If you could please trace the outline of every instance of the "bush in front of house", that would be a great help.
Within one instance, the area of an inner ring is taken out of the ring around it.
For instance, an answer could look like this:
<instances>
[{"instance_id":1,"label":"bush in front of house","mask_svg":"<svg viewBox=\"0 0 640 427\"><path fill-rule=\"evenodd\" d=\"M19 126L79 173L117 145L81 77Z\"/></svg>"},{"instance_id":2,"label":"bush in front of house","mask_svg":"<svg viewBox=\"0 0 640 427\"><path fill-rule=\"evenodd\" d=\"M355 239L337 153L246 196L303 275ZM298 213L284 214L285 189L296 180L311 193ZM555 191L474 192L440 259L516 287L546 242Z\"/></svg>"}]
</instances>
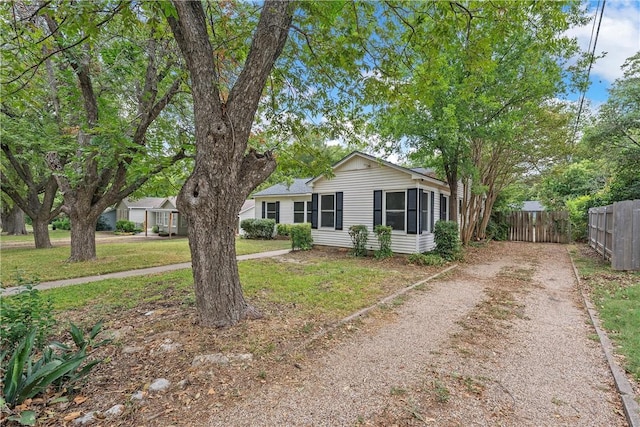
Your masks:
<instances>
[{"instance_id":1,"label":"bush in front of house","mask_svg":"<svg viewBox=\"0 0 640 427\"><path fill-rule=\"evenodd\" d=\"M291 236L292 226L291 224L277 224L277 235L282 236L287 236L285 237Z\"/></svg>"},{"instance_id":2,"label":"bush in front of house","mask_svg":"<svg viewBox=\"0 0 640 427\"><path fill-rule=\"evenodd\" d=\"M376 236L379 243L379 249L374 252L375 257L378 259L382 259L394 256L391 247L391 235L392 229L390 226L378 225L374 226L374 232Z\"/></svg>"},{"instance_id":3,"label":"bush in front of house","mask_svg":"<svg viewBox=\"0 0 640 427\"><path fill-rule=\"evenodd\" d=\"M71 226L70 223L70 219L67 217L63 217L55 220L51 223L52 225L52 229L55 230L70 230Z\"/></svg>"},{"instance_id":4,"label":"bush in front of house","mask_svg":"<svg viewBox=\"0 0 640 427\"><path fill-rule=\"evenodd\" d=\"M136 230L136 226L134 222L126 220L118 220L116 223L116 232L132 233Z\"/></svg>"},{"instance_id":5,"label":"bush in front of house","mask_svg":"<svg viewBox=\"0 0 640 427\"><path fill-rule=\"evenodd\" d=\"M242 221L240 225L245 233L245 238L250 239L272 239L276 222L272 219L256 219L250 218Z\"/></svg>"},{"instance_id":6,"label":"bush in front of house","mask_svg":"<svg viewBox=\"0 0 640 427\"><path fill-rule=\"evenodd\" d=\"M440 266L444 265L447 261L442 258L439 254L432 252L426 253L416 253L409 255L408 259L409 263L424 266Z\"/></svg>"},{"instance_id":7,"label":"bush in front of house","mask_svg":"<svg viewBox=\"0 0 640 427\"><path fill-rule=\"evenodd\" d=\"M434 251L444 259L448 261L458 260L462 258L462 252L457 221L439 221L435 223L434 234L434 238L436 246Z\"/></svg>"},{"instance_id":8,"label":"bush in front of house","mask_svg":"<svg viewBox=\"0 0 640 427\"><path fill-rule=\"evenodd\" d=\"M353 246L352 254L357 257L365 257L367 253L366 245L368 240L368 230L366 225L359 224L350 226L349 231L349 235L351 238Z\"/></svg>"},{"instance_id":9,"label":"bush in front of house","mask_svg":"<svg viewBox=\"0 0 640 427\"><path fill-rule=\"evenodd\" d=\"M292 245L292 249L308 250L312 249L313 243L311 232L311 226L308 222L304 224L298 224L290 226L290 232Z\"/></svg>"}]
</instances>

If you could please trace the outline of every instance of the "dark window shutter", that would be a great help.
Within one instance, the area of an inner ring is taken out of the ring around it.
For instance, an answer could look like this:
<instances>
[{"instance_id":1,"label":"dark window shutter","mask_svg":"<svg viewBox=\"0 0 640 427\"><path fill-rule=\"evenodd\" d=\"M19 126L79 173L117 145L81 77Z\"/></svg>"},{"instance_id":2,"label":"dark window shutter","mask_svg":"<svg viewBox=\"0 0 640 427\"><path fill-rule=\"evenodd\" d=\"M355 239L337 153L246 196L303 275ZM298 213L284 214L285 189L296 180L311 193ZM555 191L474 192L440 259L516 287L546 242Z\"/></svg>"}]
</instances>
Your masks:
<instances>
[{"instance_id":1,"label":"dark window shutter","mask_svg":"<svg viewBox=\"0 0 640 427\"><path fill-rule=\"evenodd\" d=\"M417 188L407 189L407 234L417 234L418 226L418 192Z\"/></svg>"},{"instance_id":2,"label":"dark window shutter","mask_svg":"<svg viewBox=\"0 0 640 427\"><path fill-rule=\"evenodd\" d=\"M432 233L434 231L435 217L435 192L431 191L431 200L430 219L430 229Z\"/></svg>"},{"instance_id":3,"label":"dark window shutter","mask_svg":"<svg viewBox=\"0 0 640 427\"><path fill-rule=\"evenodd\" d=\"M266 216L266 203L264 200L262 203L262 218L264 219Z\"/></svg>"},{"instance_id":4,"label":"dark window shutter","mask_svg":"<svg viewBox=\"0 0 640 427\"><path fill-rule=\"evenodd\" d=\"M280 221L280 203L281 202L277 201L275 203L276 212L275 210L275 219L276 223L279 223Z\"/></svg>"},{"instance_id":5,"label":"dark window shutter","mask_svg":"<svg viewBox=\"0 0 640 427\"><path fill-rule=\"evenodd\" d=\"M336 204L335 208L336 210L335 229L338 230L342 230L343 228L343 192L336 192L335 197L336 195Z\"/></svg>"},{"instance_id":6,"label":"dark window shutter","mask_svg":"<svg viewBox=\"0 0 640 427\"><path fill-rule=\"evenodd\" d=\"M373 226L380 225L382 224L382 190L374 190L373 195L374 200L373 201Z\"/></svg>"},{"instance_id":7,"label":"dark window shutter","mask_svg":"<svg viewBox=\"0 0 640 427\"><path fill-rule=\"evenodd\" d=\"M311 208L311 228L313 229L317 229L318 227L318 194L316 193L312 193Z\"/></svg>"},{"instance_id":8,"label":"dark window shutter","mask_svg":"<svg viewBox=\"0 0 640 427\"><path fill-rule=\"evenodd\" d=\"M424 210L423 201L424 193L423 189L419 189L418 192L418 231L420 234L423 230L423 218L422 211Z\"/></svg>"},{"instance_id":9,"label":"dark window shutter","mask_svg":"<svg viewBox=\"0 0 640 427\"><path fill-rule=\"evenodd\" d=\"M447 202L446 197L442 194L440 194L440 215L439 219L442 220L446 220L447 216Z\"/></svg>"}]
</instances>

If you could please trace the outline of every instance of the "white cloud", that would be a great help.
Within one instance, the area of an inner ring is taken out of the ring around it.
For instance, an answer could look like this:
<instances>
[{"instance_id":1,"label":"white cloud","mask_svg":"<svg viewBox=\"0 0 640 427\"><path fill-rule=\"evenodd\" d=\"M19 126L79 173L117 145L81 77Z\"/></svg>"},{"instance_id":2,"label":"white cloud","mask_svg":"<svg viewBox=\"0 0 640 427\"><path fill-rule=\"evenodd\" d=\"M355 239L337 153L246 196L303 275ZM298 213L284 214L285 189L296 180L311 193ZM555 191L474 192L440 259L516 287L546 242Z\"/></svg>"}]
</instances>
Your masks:
<instances>
[{"instance_id":1,"label":"white cloud","mask_svg":"<svg viewBox=\"0 0 640 427\"><path fill-rule=\"evenodd\" d=\"M620 68L626 59L640 50L640 3L633 0L613 0L606 3L596 47L596 55L606 51L606 57L596 60L591 71L592 80L597 79L611 83L616 79L622 77L622 72ZM577 38L580 46L584 51L588 49L593 27L593 20L587 26L570 29L568 34ZM591 3L591 13L595 13L595 3Z\"/></svg>"}]
</instances>

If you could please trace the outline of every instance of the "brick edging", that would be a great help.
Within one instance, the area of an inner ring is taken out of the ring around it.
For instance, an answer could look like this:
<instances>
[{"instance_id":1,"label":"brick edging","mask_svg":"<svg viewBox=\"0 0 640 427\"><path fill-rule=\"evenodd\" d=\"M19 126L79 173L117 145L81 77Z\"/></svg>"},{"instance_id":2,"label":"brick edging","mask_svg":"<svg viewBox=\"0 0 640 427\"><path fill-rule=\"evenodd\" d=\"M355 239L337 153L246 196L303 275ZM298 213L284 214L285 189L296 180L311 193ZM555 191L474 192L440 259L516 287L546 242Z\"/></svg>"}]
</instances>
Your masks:
<instances>
[{"instance_id":1,"label":"brick edging","mask_svg":"<svg viewBox=\"0 0 640 427\"><path fill-rule=\"evenodd\" d=\"M593 326L599 338L600 343L614 380L617 389L621 398L625 415L630 427L640 427L640 408L635 399L635 395L632 387L629 381L621 367L617 365L613 356L613 346L609 338L602 328L600 320L594 307L584 291L580 276L569 250L567 250L577 282L577 284Z\"/></svg>"}]
</instances>

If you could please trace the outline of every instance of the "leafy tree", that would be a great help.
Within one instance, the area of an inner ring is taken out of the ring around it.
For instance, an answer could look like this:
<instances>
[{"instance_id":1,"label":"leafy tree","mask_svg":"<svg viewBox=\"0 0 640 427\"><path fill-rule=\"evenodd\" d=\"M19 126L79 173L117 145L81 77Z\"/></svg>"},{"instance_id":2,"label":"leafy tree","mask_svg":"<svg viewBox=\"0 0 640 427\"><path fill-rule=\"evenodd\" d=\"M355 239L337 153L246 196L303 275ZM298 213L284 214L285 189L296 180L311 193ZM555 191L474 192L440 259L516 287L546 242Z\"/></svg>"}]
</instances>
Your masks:
<instances>
[{"instance_id":1,"label":"leafy tree","mask_svg":"<svg viewBox=\"0 0 640 427\"><path fill-rule=\"evenodd\" d=\"M625 200L640 199L640 142L640 73L640 52L626 60L623 66L623 77L615 81L610 91L608 100L600 109L595 124L587 130L584 139L588 155L597 159L605 159L603 166L609 172L610 176L605 198L609 202Z\"/></svg>"},{"instance_id":2,"label":"leafy tree","mask_svg":"<svg viewBox=\"0 0 640 427\"><path fill-rule=\"evenodd\" d=\"M601 166L589 160L583 160L578 162L567 164L561 163L557 165L543 176L540 182L537 186L538 192L538 197L544 206L550 210L561 210L565 209L567 200L580 196L584 196L595 193L603 189L605 185L605 177L603 172Z\"/></svg>"},{"instance_id":3,"label":"leafy tree","mask_svg":"<svg viewBox=\"0 0 640 427\"><path fill-rule=\"evenodd\" d=\"M49 90L47 108L53 110L57 134L53 144L47 146L46 161L63 196L62 211L69 215L71 222L71 262L95 258L95 227L100 214L109 206L128 196L156 173L184 156L184 152L175 145L180 128L157 125L163 120L177 121L180 112L166 109L179 92L184 79L178 66L179 58L172 54L172 39L165 36L167 26L143 4L104 1L89 2L48 2L41 5L15 2L2 5L3 26L3 57L2 82L9 111L18 97L29 99L35 91L42 91L40 82L47 81ZM18 143L31 143L30 138L21 138L21 131L16 125L14 139ZM167 138L172 131L174 138Z\"/></svg>"},{"instance_id":4,"label":"leafy tree","mask_svg":"<svg viewBox=\"0 0 640 427\"><path fill-rule=\"evenodd\" d=\"M361 122L353 95L362 85L363 45L376 28L372 14L376 6L368 3L267 1L256 7L242 3L183 2L175 0L169 8L161 5L189 70L194 109L196 153L194 167L178 196L178 208L188 221L197 307L202 325L227 326L260 314L244 298L239 280L235 252L234 230L239 210L247 196L275 170L278 146L269 145L267 141L291 141L292 135L301 135L314 117L322 116L335 136L340 129L351 135ZM290 159L299 165L297 147L294 142ZM351 97L349 102L343 101L348 93ZM259 141L266 131L264 141Z\"/></svg>"},{"instance_id":5,"label":"leafy tree","mask_svg":"<svg viewBox=\"0 0 640 427\"><path fill-rule=\"evenodd\" d=\"M380 79L375 80L370 92L380 101L378 130L391 140L386 145L395 150L409 150L414 158L438 166L443 173L453 194L458 194L458 181L463 180L466 186L463 214L463 237L466 243L473 233L483 236L489 215L481 216L481 212L489 213L499 191L522 173L523 162L534 163L552 151L537 152L540 142L550 142L557 147L566 141L562 134L540 139L531 122L549 122L557 109L550 102L563 87L566 74L563 64L577 52L577 45L563 34L571 24L580 21L582 16L575 2L554 3L518 2L482 2L452 3L415 3L408 7L397 8L398 17L407 27L402 58L386 64ZM450 203L450 219L457 220L457 203Z\"/></svg>"}]
</instances>

